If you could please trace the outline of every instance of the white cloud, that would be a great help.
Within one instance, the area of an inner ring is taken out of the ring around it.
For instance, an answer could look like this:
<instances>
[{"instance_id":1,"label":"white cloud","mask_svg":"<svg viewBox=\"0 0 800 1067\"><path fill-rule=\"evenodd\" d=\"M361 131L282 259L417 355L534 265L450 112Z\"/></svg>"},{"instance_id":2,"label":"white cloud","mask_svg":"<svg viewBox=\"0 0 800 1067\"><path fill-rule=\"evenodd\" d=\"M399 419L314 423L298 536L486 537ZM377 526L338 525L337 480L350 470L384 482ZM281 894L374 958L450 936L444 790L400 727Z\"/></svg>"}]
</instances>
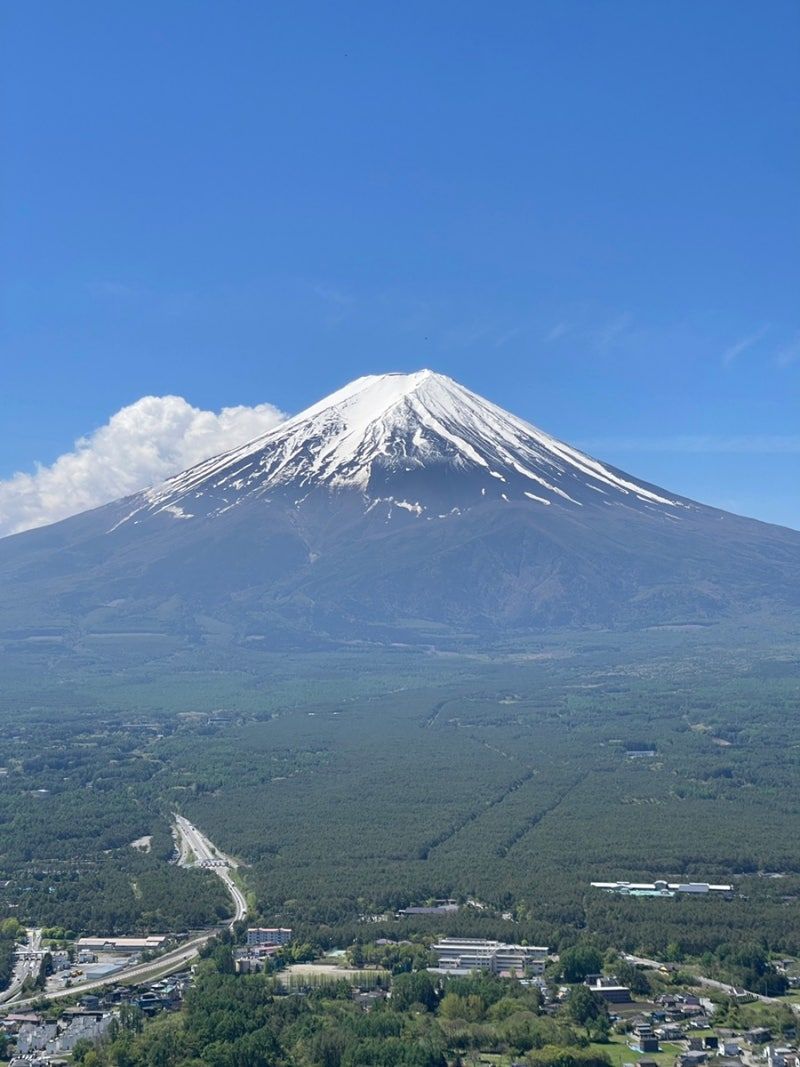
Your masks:
<instances>
[{"instance_id":1,"label":"white cloud","mask_svg":"<svg viewBox=\"0 0 800 1067\"><path fill-rule=\"evenodd\" d=\"M800 332L778 353L776 360L778 366L782 368L786 368L799 361L800 361Z\"/></svg>"},{"instance_id":2,"label":"white cloud","mask_svg":"<svg viewBox=\"0 0 800 1067\"><path fill-rule=\"evenodd\" d=\"M755 332L741 338L726 349L722 355L722 362L724 366L729 366L744 352L760 341L766 334L770 328L768 323Z\"/></svg>"},{"instance_id":3,"label":"white cloud","mask_svg":"<svg viewBox=\"0 0 800 1067\"><path fill-rule=\"evenodd\" d=\"M285 416L271 404L223 408L219 413L198 409L179 396L145 396L114 414L106 424L76 441L73 450L62 455L50 466L38 465L33 473L20 472L0 483L0 536L43 525L136 492L219 452L241 445L278 424Z\"/></svg>"},{"instance_id":4,"label":"white cloud","mask_svg":"<svg viewBox=\"0 0 800 1067\"><path fill-rule=\"evenodd\" d=\"M569 333L572 327L569 323L562 321L555 324L548 332L544 338L545 343L551 343L559 339L568 333Z\"/></svg>"},{"instance_id":5,"label":"white cloud","mask_svg":"<svg viewBox=\"0 0 800 1067\"><path fill-rule=\"evenodd\" d=\"M623 312L609 321L595 332L595 340L598 347L603 350L613 347L628 331L632 323L632 315L628 312Z\"/></svg>"}]
</instances>

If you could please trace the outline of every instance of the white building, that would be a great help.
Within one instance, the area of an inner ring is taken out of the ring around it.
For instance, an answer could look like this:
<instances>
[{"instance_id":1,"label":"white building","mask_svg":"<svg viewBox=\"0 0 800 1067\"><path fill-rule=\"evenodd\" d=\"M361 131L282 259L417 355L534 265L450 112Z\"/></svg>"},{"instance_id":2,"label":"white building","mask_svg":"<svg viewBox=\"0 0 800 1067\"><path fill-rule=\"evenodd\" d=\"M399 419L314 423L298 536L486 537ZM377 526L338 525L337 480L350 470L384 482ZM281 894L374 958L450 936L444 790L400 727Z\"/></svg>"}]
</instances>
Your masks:
<instances>
[{"instance_id":1,"label":"white building","mask_svg":"<svg viewBox=\"0 0 800 1067\"><path fill-rule=\"evenodd\" d=\"M98 1041L106 1034L110 1027L114 1016L110 1013L100 1016L76 1016L46 1045L46 1052L50 1055L58 1055L64 1053L71 1053L77 1043L82 1040L87 1040L94 1043Z\"/></svg>"},{"instance_id":2,"label":"white building","mask_svg":"<svg viewBox=\"0 0 800 1067\"><path fill-rule=\"evenodd\" d=\"M548 951L547 947L503 943L499 941L469 938L444 938L430 947L437 957L437 967L429 969L436 973L453 974L467 974L475 970L487 970L493 973L509 972L519 975L539 975L543 973Z\"/></svg>"},{"instance_id":3,"label":"white building","mask_svg":"<svg viewBox=\"0 0 800 1067\"><path fill-rule=\"evenodd\" d=\"M248 928L247 933L247 942L248 947L252 947L266 945L284 945L289 943L292 939L292 928Z\"/></svg>"},{"instance_id":4,"label":"white building","mask_svg":"<svg viewBox=\"0 0 800 1067\"><path fill-rule=\"evenodd\" d=\"M616 977L605 977L601 975L588 976L584 984L594 992L610 1003L630 1003L632 999L630 988L621 984Z\"/></svg>"},{"instance_id":5,"label":"white building","mask_svg":"<svg viewBox=\"0 0 800 1067\"><path fill-rule=\"evenodd\" d=\"M663 880L657 880L652 883L634 883L625 881L607 882L591 882L592 887L623 895L646 896L672 896L676 893L704 894L709 893L731 893L734 887L728 884L690 883L674 883Z\"/></svg>"},{"instance_id":6,"label":"white building","mask_svg":"<svg viewBox=\"0 0 800 1067\"><path fill-rule=\"evenodd\" d=\"M26 1023L21 1026L17 1038L17 1055L22 1056L28 1056L35 1052L44 1051L48 1042L57 1036L57 1024L42 1022L37 1024L31 1023Z\"/></svg>"},{"instance_id":7,"label":"white building","mask_svg":"<svg viewBox=\"0 0 800 1067\"><path fill-rule=\"evenodd\" d=\"M131 954L147 950L156 950L162 947L166 940L164 936L151 935L144 937L81 937L76 943L76 949L79 954L83 951L92 952Z\"/></svg>"}]
</instances>

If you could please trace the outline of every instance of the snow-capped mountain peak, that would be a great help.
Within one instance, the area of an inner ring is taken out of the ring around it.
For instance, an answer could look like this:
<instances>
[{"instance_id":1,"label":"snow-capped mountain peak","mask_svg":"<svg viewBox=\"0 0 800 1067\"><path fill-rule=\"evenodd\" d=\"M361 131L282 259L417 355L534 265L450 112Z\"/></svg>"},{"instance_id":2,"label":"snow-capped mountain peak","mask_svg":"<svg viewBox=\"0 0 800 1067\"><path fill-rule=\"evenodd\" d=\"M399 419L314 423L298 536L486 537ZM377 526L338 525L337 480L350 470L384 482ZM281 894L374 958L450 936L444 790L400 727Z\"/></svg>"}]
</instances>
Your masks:
<instances>
[{"instance_id":1,"label":"snow-capped mountain peak","mask_svg":"<svg viewBox=\"0 0 800 1067\"><path fill-rule=\"evenodd\" d=\"M7 634L24 618L37 636L59 623L84 658L95 634L129 638L131 655L143 655L139 635L165 635L164 655L193 643L205 651L247 645L247 664L257 649L316 648L339 640L436 647L472 646L485 632L509 635L547 627L669 626L726 618L777 618L795 627L800 603L800 535L673 496L582 453L439 374L424 371L361 378L249 443L214 457L150 490L0 542Z\"/></svg>"},{"instance_id":2,"label":"snow-capped mountain peak","mask_svg":"<svg viewBox=\"0 0 800 1067\"><path fill-rule=\"evenodd\" d=\"M687 503L637 481L567 445L481 397L446 376L427 370L410 373L393 373L361 377L249 443L208 460L150 490L136 511L166 512L180 519L221 513L249 498L290 494L298 506L312 493L354 490L362 497L365 510L383 502L416 516L437 517L490 501L522 502L530 506L564 506L573 508L601 504L675 509Z\"/></svg>"}]
</instances>

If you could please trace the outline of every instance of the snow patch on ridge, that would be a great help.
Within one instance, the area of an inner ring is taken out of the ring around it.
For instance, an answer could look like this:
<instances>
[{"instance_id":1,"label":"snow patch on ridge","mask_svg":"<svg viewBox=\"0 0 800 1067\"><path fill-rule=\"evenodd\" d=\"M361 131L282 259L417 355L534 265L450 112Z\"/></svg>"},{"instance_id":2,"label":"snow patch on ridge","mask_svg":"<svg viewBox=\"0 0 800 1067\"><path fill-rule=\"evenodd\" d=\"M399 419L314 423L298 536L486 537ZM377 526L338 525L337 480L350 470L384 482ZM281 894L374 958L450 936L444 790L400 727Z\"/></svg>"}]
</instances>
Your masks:
<instances>
[{"instance_id":1,"label":"snow patch on ridge","mask_svg":"<svg viewBox=\"0 0 800 1067\"><path fill-rule=\"evenodd\" d=\"M376 498L387 499L386 489L413 478L415 501L393 496L394 505L419 515L434 502L419 487L417 473L448 472L487 482L479 488L480 497L495 500L518 494L539 502L573 508L589 503L587 488L631 506L651 505L671 509L689 507L687 503L642 484L554 438L444 376L425 370L410 374L387 374L360 378L240 448L212 458L144 493L143 506L152 512L167 509L176 517L191 518L181 504L187 498L209 493L212 516L250 495L261 496L285 488L296 490L292 498L299 507L312 492L357 490L369 511ZM505 494L486 491L491 479L504 483ZM467 508L475 503L475 487L464 500L456 502ZM524 482L537 484L535 493L525 491Z\"/></svg>"}]
</instances>

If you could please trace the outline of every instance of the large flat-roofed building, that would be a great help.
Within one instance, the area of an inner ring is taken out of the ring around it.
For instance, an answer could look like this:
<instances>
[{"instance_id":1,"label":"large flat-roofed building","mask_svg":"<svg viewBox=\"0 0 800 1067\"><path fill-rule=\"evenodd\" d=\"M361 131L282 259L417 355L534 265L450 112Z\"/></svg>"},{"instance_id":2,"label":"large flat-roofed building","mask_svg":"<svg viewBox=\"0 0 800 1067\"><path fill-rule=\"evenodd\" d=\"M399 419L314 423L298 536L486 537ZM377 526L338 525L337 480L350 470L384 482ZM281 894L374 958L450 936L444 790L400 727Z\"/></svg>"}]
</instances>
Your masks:
<instances>
[{"instance_id":1,"label":"large flat-roofed building","mask_svg":"<svg viewBox=\"0 0 800 1067\"><path fill-rule=\"evenodd\" d=\"M427 915L446 915L452 913L458 912L459 906L455 901L446 901L429 906L411 906L399 910L398 915L404 916Z\"/></svg>"},{"instance_id":2,"label":"large flat-roofed building","mask_svg":"<svg viewBox=\"0 0 800 1067\"><path fill-rule=\"evenodd\" d=\"M591 882L592 887L621 895L638 896L659 896L670 897L678 893L704 894L711 893L731 894L734 886L727 884L717 884L686 882L687 883L668 882L664 880L657 880L652 883L636 883L624 881L608 882Z\"/></svg>"},{"instance_id":3,"label":"large flat-roofed building","mask_svg":"<svg viewBox=\"0 0 800 1067\"><path fill-rule=\"evenodd\" d=\"M444 938L430 947L437 957L437 966L430 969L437 973L458 974L467 974L475 970L486 970L498 974L507 972L519 975L528 974L535 976L543 973L548 951L548 947L510 944L492 940L468 938Z\"/></svg>"},{"instance_id":4,"label":"large flat-roofed building","mask_svg":"<svg viewBox=\"0 0 800 1067\"><path fill-rule=\"evenodd\" d=\"M248 947L268 945L285 945L291 941L293 932L291 928L268 928L254 927L247 930L247 942Z\"/></svg>"},{"instance_id":5,"label":"large flat-roofed building","mask_svg":"<svg viewBox=\"0 0 800 1067\"><path fill-rule=\"evenodd\" d=\"M76 943L77 952L88 952L95 953L100 952L111 953L130 954L147 950L152 951L161 948L166 940L165 936L149 936L145 937L82 937Z\"/></svg>"},{"instance_id":6,"label":"large flat-roofed building","mask_svg":"<svg viewBox=\"0 0 800 1067\"><path fill-rule=\"evenodd\" d=\"M616 977L606 977L599 975L592 975L587 977L584 984L595 993L602 997L607 1003L630 1003L632 999L630 988L621 984Z\"/></svg>"}]
</instances>

